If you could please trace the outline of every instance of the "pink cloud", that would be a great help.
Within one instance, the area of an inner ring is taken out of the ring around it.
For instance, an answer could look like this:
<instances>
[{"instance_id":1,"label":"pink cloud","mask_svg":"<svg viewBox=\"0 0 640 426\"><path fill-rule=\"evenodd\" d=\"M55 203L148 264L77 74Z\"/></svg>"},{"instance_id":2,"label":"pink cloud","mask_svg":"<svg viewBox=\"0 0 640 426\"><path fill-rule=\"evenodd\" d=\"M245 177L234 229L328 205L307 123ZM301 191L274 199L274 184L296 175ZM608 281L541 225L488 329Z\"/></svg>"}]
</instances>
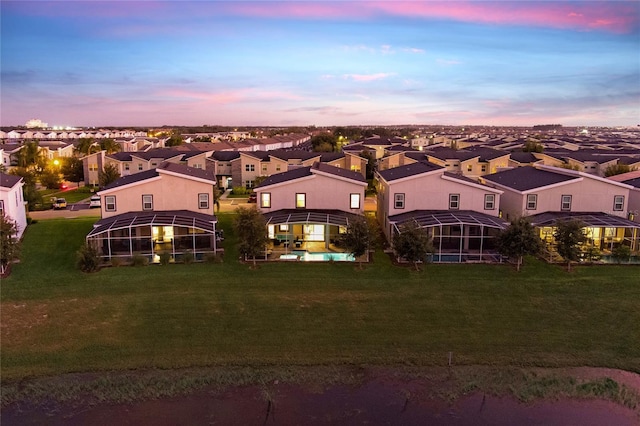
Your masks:
<instances>
[{"instance_id":1,"label":"pink cloud","mask_svg":"<svg viewBox=\"0 0 640 426\"><path fill-rule=\"evenodd\" d=\"M285 2L256 3L252 2L240 2L225 6L228 13L266 18L320 19L364 19L386 15L432 19L447 19L465 22L500 25L529 25L565 29L589 30L596 29L619 33L628 33L639 26L638 8L636 2L606 2L602 1L590 2L553 2L539 1L535 2L509 1L483 2L465 1L386 1L328 2L324 3L314 2Z\"/></svg>"},{"instance_id":2,"label":"pink cloud","mask_svg":"<svg viewBox=\"0 0 640 426\"><path fill-rule=\"evenodd\" d=\"M394 75L394 73L378 73L374 74L344 74L343 77L345 79L350 79L356 81L362 82L366 82L378 80L387 78Z\"/></svg>"},{"instance_id":3,"label":"pink cloud","mask_svg":"<svg viewBox=\"0 0 640 426\"><path fill-rule=\"evenodd\" d=\"M277 100L303 100L301 96L289 92L272 90L268 91L249 89L241 89L217 92L196 91L180 89L168 89L158 93L159 96L172 98L178 100L192 100L201 101L210 104L228 104L244 102Z\"/></svg>"}]
</instances>

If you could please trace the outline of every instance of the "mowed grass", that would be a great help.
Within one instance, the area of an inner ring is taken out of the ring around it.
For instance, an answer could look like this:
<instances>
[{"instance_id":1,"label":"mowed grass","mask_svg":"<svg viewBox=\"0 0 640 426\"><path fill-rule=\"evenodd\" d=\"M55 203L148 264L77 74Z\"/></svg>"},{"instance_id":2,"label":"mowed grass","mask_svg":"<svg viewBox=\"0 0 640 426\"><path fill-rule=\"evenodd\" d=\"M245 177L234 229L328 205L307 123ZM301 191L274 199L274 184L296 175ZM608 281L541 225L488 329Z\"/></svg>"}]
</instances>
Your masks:
<instances>
[{"instance_id":1,"label":"mowed grass","mask_svg":"<svg viewBox=\"0 0 640 426\"><path fill-rule=\"evenodd\" d=\"M627 266L578 267L569 274L563 268L528 259L521 273L506 265L426 265L421 272L396 266L380 251L361 272L353 263L265 263L255 270L237 260L229 213L219 215L226 237L224 263L106 268L95 274L83 274L74 268L75 254L96 219L43 220L29 228L25 236L21 264L15 265L11 276L1 282L1 364L3 380L62 373L147 368L164 369L205 366L381 365L447 365L450 351L455 365L536 366L593 366L619 368L640 373L640 268Z\"/></svg>"}]
</instances>

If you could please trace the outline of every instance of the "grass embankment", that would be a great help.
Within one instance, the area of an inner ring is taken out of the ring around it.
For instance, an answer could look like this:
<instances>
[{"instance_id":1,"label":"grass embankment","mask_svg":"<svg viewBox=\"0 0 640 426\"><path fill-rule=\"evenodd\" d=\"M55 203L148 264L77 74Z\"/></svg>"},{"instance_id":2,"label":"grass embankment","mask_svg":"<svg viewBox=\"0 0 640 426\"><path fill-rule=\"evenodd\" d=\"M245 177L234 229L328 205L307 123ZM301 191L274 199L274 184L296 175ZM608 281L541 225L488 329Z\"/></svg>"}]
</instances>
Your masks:
<instances>
[{"instance_id":1,"label":"grass embankment","mask_svg":"<svg viewBox=\"0 0 640 426\"><path fill-rule=\"evenodd\" d=\"M27 229L21 261L1 286L2 376L5 383L26 377L90 371L215 366L266 366L367 364L444 366L451 351L454 365L523 366L601 366L640 372L640 275L636 266L578 267L570 274L559 267L529 259L521 273L502 265L426 265L421 273L395 266L381 253L361 272L351 263L268 263L255 270L238 262L230 222L232 216L223 214L219 216L226 235L224 263L110 268L88 275L74 269L75 252L96 219L44 220Z\"/></svg>"}]
</instances>

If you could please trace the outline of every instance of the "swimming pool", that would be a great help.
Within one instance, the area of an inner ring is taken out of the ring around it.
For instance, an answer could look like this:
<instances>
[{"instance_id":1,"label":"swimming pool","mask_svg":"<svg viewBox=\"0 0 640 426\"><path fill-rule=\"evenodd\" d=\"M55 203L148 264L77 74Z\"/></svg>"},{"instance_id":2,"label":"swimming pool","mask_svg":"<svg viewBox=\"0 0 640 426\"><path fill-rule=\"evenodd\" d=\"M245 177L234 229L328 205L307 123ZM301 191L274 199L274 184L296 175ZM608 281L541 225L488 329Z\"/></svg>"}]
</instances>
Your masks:
<instances>
[{"instance_id":1,"label":"swimming pool","mask_svg":"<svg viewBox=\"0 0 640 426\"><path fill-rule=\"evenodd\" d=\"M292 251L291 254L284 254L280 256L280 260L292 260L296 259L302 261L351 261L351 262L355 261L354 256L349 253L321 252L317 252L313 253L304 251Z\"/></svg>"}]
</instances>

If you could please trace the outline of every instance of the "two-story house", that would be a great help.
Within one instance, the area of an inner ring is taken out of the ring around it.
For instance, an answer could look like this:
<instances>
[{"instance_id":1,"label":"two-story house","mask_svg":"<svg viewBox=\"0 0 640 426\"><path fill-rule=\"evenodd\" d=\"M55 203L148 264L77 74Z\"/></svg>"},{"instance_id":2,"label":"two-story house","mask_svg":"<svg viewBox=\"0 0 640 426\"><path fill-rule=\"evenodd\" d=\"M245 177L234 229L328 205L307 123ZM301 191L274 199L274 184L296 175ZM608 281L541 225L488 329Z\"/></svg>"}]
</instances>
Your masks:
<instances>
[{"instance_id":1,"label":"two-story house","mask_svg":"<svg viewBox=\"0 0 640 426\"><path fill-rule=\"evenodd\" d=\"M629 245L633 251L638 248L639 224L628 220L628 205L632 186L584 172L542 165L521 167L484 176L480 180L504 192L499 203L506 219L525 216L539 229L541 237L553 248L555 227L558 222L572 219L582 221L589 244L599 249L609 251L619 244Z\"/></svg>"},{"instance_id":2,"label":"two-story house","mask_svg":"<svg viewBox=\"0 0 640 426\"><path fill-rule=\"evenodd\" d=\"M303 166L270 176L254 189L257 195L257 208L266 218L269 236L272 242L271 247L278 256L293 254L305 260L347 260L336 254L344 251L336 244L340 234L344 232L350 220L363 215L366 181L360 173L317 162L310 166Z\"/></svg>"},{"instance_id":3,"label":"two-story house","mask_svg":"<svg viewBox=\"0 0 640 426\"><path fill-rule=\"evenodd\" d=\"M378 181L378 219L388 240L392 243L394 234L399 232L402 225L413 220L426 229L433 241L435 252L433 256L434 261L460 262L465 261L486 261L495 259L494 244L493 240L498 232L507 225L499 216L499 209L501 190L487 186L455 173L448 172L444 167L424 161L379 171L375 174Z\"/></svg>"},{"instance_id":4,"label":"two-story house","mask_svg":"<svg viewBox=\"0 0 640 426\"><path fill-rule=\"evenodd\" d=\"M202 260L207 253L215 253L217 249L216 234L217 219L214 212L213 188L215 184L215 177L212 172L179 164L164 162L156 168L122 177L100 191L102 219L97 222L87 237L87 241L99 250L103 259L108 260L114 257L130 258L136 255L146 256L151 262L158 262L160 253L169 252L172 258L178 260L187 252L192 253L196 260Z\"/></svg>"}]
</instances>

